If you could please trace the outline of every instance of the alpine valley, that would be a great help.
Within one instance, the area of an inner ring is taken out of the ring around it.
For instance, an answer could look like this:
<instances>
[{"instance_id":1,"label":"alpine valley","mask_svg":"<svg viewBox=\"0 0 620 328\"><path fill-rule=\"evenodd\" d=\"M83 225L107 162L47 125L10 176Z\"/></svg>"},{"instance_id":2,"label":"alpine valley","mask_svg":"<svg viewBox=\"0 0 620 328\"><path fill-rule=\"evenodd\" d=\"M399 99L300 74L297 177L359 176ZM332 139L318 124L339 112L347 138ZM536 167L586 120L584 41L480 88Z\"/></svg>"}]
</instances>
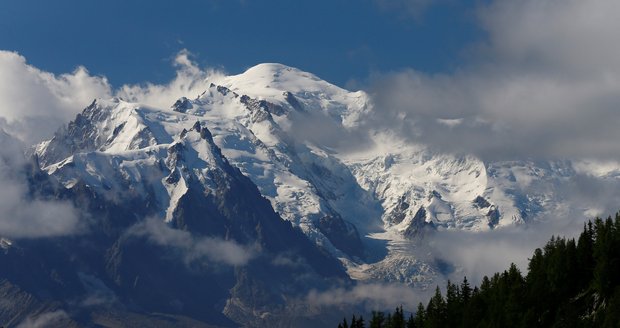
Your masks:
<instances>
[{"instance_id":1,"label":"alpine valley","mask_svg":"<svg viewBox=\"0 0 620 328\"><path fill-rule=\"evenodd\" d=\"M405 140L386 129L369 129L366 120L380 112L367 93L346 91L304 71L278 64L260 64L239 75L211 78L210 87L198 95L186 95L163 109L119 99L96 99L49 140L0 160L5 167L21 155L19 168L8 174L27 185L27 195L33 200L69 204L77 210L79 231L71 235L43 238L0 237L0 322L11 326L37 315L56 315L60 326L140 326L235 327L320 326L333 324L341 312L309 303L307 295L369 283L398 283L423 292L444 282L447 264L431 254L421 255L427 236L452 231L494 231L545 220L546 216L594 216L599 209L592 204L575 201L564 192L577 175L617 185L620 168L591 162L553 161L484 161L472 155L443 153L426 145ZM11 135L1 134L1 144L12 144Z\"/></svg>"}]
</instances>

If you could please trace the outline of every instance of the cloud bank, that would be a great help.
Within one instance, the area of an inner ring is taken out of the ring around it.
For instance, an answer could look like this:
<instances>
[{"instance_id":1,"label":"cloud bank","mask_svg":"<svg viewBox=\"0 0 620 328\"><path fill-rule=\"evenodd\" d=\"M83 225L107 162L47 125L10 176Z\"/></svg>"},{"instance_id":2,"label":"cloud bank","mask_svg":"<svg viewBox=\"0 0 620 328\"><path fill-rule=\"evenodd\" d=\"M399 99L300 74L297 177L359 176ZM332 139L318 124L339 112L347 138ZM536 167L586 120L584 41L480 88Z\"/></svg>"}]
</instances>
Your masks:
<instances>
[{"instance_id":1,"label":"cloud bank","mask_svg":"<svg viewBox=\"0 0 620 328\"><path fill-rule=\"evenodd\" d=\"M411 288L413 287L395 283L360 283L350 288L341 287L320 292L318 291L312 291L306 296L305 303L314 306L331 308L336 307L359 307L365 311L384 310L392 310L402 305L406 312L415 310L420 302L426 304L434 289L425 291Z\"/></svg>"},{"instance_id":2,"label":"cloud bank","mask_svg":"<svg viewBox=\"0 0 620 328\"><path fill-rule=\"evenodd\" d=\"M520 1L496 0L478 11L479 23L488 36L486 41L471 47L469 60L454 73L432 75L410 70L375 76L372 80L370 90L376 105L376 113L370 122L370 128L392 128L408 139L432 145L449 152L474 153L488 160L535 158L620 158L620 131L616 127L620 121L620 43L614 41L620 26L617 16L620 12L620 3L613 0L598 0L588 1L528 0Z\"/></svg>"},{"instance_id":3,"label":"cloud bank","mask_svg":"<svg viewBox=\"0 0 620 328\"><path fill-rule=\"evenodd\" d=\"M550 240L551 236L558 236L570 238L577 237L583 227L584 219L572 219L568 218L550 219L540 222L533 222L527 225L513 226L495 230L481 232L461 231L443 231L428 237L426 247L421 247L420 251L447 262L454 266L455 270L446 274L446 278L460 283L465 275L472 284L479 285L484 276L490 276L497 272L501 272L508 269L511 263L515 263L523 273L527 272L527 266L535 248L541 248Z\"/></svg>"}]
</instances>

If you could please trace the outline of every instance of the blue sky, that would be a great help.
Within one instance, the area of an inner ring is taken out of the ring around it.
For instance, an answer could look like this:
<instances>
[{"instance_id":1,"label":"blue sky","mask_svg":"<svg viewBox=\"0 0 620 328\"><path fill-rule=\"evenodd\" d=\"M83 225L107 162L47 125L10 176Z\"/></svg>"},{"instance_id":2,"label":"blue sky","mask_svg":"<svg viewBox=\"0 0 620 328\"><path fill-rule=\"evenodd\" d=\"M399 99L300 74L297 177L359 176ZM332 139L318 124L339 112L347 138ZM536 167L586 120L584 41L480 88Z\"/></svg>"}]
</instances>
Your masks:
<instances>
[{"instance_id":1,"label":"blue sky","mask_svg":"<svg viewBox=\"0 0 620 328\"><path fill-rule=\"evenodd\" d=\"M535 158L591 158L620 160L620 114L620 43L617 36L620 29L620 0L316 0L312 1L202 0L167 1L123 0L1 0L0 5L0 128L30 144L48 137L95 98L132 95L131 100L166 109L177 99L200 91L187 89L188 85L199 88L212 69L234 74L262 62L278 62L314 73L325 80L353 90L362 89L370 94L374 109L368 121L376 129L389 129L413 142L426 143L446 152L471 153L488 160ZM185 49L193 54L193 61L183 58Z\"/></svg>"},{"instance_id":2,"label":"blue sky","mask_svg":"<svg viewBox=\"0 0 620 328\"><path fill-rule=\"evenodd\" d=\"M227 72L236 73L261 62L279 62L315 73L325 79L343 86L350 80L365 80L371 73L395 71L410 68L429 73L451 71L460 66L463 49L482 36L475 19L472 1L432 1L440 4L418 7L422 0L325 0L303 1L277 0L262 1L186 0L179 1L113 0L100 1L76 0L37 1L31 0L3 0L0 4L0 49L20 52L33 66L56 74L71 71L78 65L84 65L93 74L107 76L113 85L149 81L158 83L169 80L175 73L170 63L179 50L184 48L195 54L195 59L200 65L222 68Z\"/></svg>"}]
</instances>

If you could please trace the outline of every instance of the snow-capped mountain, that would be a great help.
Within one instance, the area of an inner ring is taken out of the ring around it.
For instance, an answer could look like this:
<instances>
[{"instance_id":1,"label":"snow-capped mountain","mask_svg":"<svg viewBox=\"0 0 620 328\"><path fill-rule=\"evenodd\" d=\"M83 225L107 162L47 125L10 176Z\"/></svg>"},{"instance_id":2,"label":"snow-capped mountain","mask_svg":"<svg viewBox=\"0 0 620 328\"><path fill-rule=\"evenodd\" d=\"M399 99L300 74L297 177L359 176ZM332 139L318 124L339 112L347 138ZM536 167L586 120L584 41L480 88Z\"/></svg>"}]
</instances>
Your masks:
<instances>
[{"instance_id":1,"label":"snow-capped mountain","mask_svg":"<svg viewBox=\"0 0 620 328\"><path fill-rule=\"evenodd\" d=\"M576 176L583 173L611 181L617 180L616 170L587 162L485 162L473 156L440 153L422 144L412 144L387 131L368 129L364 122L381 111L364 91L350 92L297 69L278 64L260 64L239 75L213 78L202 94L184 96L167 108L156 108L119 99L97 99L51 139L33 147L32 152L41 169L30 180L41 189L40 195L74 202L89 225L92 244L68 258L62 256L78 238L56 242L0 240L4 254L3 261L15 266L13 270L0 269L0 275L13 284L30 286L38 280L47 294L74 301L88 294L147 311L173 313L220 324L272 325L285 317L288 306L311 288L325 288L352 280L402 282L421 288L436 284L440 269L433 259L416 257L416 247L424 243L424 235L449 230L485 231L540 220L550 213L594 213L589 204L572 202L562 190ZM43 263L51 269L20 278L19 270ZM38 247L49 247L49 256L25 260L26 253ZM61 291L64 284L76 287L68 294ZM207 313L195 301L209 305ZM80 267L76 272L59 266Z\"/></svg>"},{"instance_id":2,"label":"snow-capped mountain","mask_svg":"<svg viewBox=\"0 0 620 328\"><path fill-rule=\"evenodd\" d=\"M187 174L198 171L197 180L208 190L215 179L209 168L215 158L201 158L203 150L198 150L183 166L177 166L173 153L188 143L193 145L188 132L206 127L225 160L237 168L255 184L280 216L300 228L315 243L343 261L355 278L373 277L393 280L390 270L400 271L398 280L412 283L434 275L434 269L410 256L403 245L419 239L424 232L446 229L488 230L535 220L550 212L585 211L583 204L568 204L556 191L576 174L571 162L500 162L486 163L474 156L439 153L423 145L407 142L385 131L361 131L365 119L382 109L373 107L371 99L363 91L351 92L328 83L309 73L279 64L260 64L241 74L211 80L211 87L199 95L189 95L178 100L169 108L158 109L117 99L96 101L52 139L37 146L35 151L44 170L70 188L78 181L82 181L110 199L121 199L129 194L152 194L157 203L158 215L168 222L172 220L179 200L187 193ZM403 265L384 264L395 260L408 263L403 274ZM163 166L171 172L164 177L157 173ZM353 146L348 139L362 139Z\"/></svg>"}]
</instances>

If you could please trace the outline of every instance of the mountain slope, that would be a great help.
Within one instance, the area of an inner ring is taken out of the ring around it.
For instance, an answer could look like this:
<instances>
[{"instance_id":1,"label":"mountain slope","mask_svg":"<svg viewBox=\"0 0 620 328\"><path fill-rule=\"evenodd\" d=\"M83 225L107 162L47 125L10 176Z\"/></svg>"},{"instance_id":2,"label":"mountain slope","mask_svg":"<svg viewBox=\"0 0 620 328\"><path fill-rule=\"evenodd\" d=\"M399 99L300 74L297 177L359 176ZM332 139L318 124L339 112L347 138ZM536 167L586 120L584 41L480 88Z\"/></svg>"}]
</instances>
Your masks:
<instances>
[{"instance_id":1,"label":"mountain slope","mask_svg":"<svg viewBox=\"0 0 620 328\"><path fill-rule=\"evenodd\" d=\"M180 98L168 108L156 108L119 99L97 99L51 139L33 147L34 161L25 177L34 197L71 202L79 210L80 220L86 228L78 234L50 239L5 239L0 277L36 298L60 300L62 307L84 321L93 320L103 305L126 317L147 316L155 312L225 326L235 325L266 326L284 324L305 306L301 300L311 290L353 284L352 280L402 282L422 289L437 284L442 268L431 255L418 256L427 236L447 230L486 231L541 220L552 211L559 215L596 210L590 203L576 203L563 192L577 176L586 174L617 184L617 172L590 163L517 161L511 162L486 162L473 156L440 153L424 145L410 143L387 131L371 129L365 122L381 112L364 92L350 92L330 84L309 73L278 64L260 64L239 75L215 78L203 93Z\"/></svg>"},{"instance_id":2,"label":"mountain slope","mask_svg":"<svg viewBox=\"0 0 620 328\"><path fill-rule=\"evenodd\" d=\"M164 156L158 145L167 144L199 120L211 131L214 141L228 161L254 182L278 214L298 227L315 243L343 261L356 278L372 277L393 280L395 275L408 284L436 274L432 266L422 269L418 260L411 257L411 244L430 231L449 229L480 231L521 224L542 218L551 211L567 214L591 210L587 204L574 204L561 193L563 188L579 173L570 162L485 162L473 156L439 153L423 145L410 143L386 131L366 129L365 121L378 111L364 92L350 92L330 84L309 73L279 64L260 64L239 75L217 78L212 81L211 87L195 98L180 98L168 111L116 100L110 101L98 100L53 139L38 146L36 152L46 171L59 178L67 187L79 175L87 176L91 184L107 190L108 197L123 197L112 193L125 189L119 181L127 180L139 195L152 191L160 204L160 215L171 221L176 203L186 187L184 179L173 184L145 184L134 175L146 170L143 161L153 161ZM108 168L94 177L86 166L81 170L65 170L62 162L72 153L96 150L100 152L130 152L148 148L161 154L146 158L143 152L120 170L122 177ZM401 265L391 273L394 261L412 265L403 275ZM173 170L170 180L180 176ZM80 124L85 119L96 124ZM146 191L154 185L160 189Z\"/></svg>"},{"instance_id":3,"label":"mountain slope","mask_svg":"<svg viewBox=\"0 0 620 328\"><path fill-rule=\"evenodd\" d=\"M59 197L71 200L82 209L89 228L83 234L58 239L14 240L0 259L3 264L0 276L31 293L59 300L67 311L76 311L78 317L91 315L89 311L105 305L121 311L183 315L209 323L227 326L239 325L268 326L290 317L288 298L302 297L312 288L327 288L331 285L347 283L348 278L340 263L318 248L288 222L281 219L251 181L228 163L206 127L194 117L181 113L143 108L117 100L95 102L50 141L39 146L36 153L52 179L60 182L54 193ZM41 265L50 269L33 271L27 268ZM86 135L91 142L82 143Z\"/></svg>"}]
</instances>

